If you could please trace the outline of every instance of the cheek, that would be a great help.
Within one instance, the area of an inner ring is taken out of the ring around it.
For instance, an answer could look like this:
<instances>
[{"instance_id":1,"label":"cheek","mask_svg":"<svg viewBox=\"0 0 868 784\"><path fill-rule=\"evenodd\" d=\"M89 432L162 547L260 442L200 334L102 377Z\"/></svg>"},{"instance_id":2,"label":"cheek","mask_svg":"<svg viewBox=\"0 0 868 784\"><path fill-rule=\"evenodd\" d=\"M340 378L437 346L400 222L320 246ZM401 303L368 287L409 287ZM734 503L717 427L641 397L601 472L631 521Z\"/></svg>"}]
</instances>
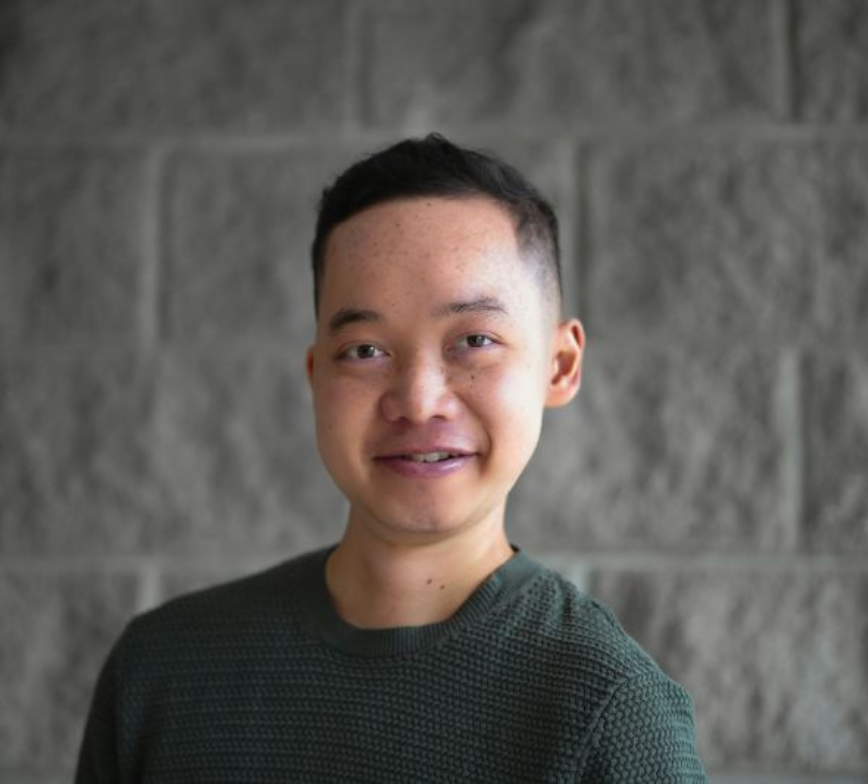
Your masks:
<instances>
[{"instance_id":1,"label":"cheek","mask_svg":"<svg viewBox=\"0 0 868 784\"><path fill-rule=\"evenodd\" d=\"M354 419L358 418L360 408L358 398L344 381L326 377L319 378L313 389L313 404L317 435L321 452L334 452L339 434L342 437L352 432Z\"/></svg>"},{"instance_id":2,"label":"cheek","mask_svg":"<svg viewBox=\"0 0 868 784\"><path fill-rule=\"evenodd\" d=\"M350 377L337 373L324 373L317 378L313 388L314 408L318 415L321 413L326 416L336 418L352 418L357 411L363 407L364 400L369 397L375 385L363 379Z\"/></svg>"},{"instance_id":3,"label":"cheek","mask_svg":"<svg viewBox=\"0 0 868 784\"><path fill-rule=\"evenodd\" d=\"M537 381L537 374L524 367L504 370L494 370L489 373L479 373L470 387L474 410L487 425L492 437L498 441L522 452L533 449L540 432L544 399L543 389Z\"/></svg>"}]
</instances>

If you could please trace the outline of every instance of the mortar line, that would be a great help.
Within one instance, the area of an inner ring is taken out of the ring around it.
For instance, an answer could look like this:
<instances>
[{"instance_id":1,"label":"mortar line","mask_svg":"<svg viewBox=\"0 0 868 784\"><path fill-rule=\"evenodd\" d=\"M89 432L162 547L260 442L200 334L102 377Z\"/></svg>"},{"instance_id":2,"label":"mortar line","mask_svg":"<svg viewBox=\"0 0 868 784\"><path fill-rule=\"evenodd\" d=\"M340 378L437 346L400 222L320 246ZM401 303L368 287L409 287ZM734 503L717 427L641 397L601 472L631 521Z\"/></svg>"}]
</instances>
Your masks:
<instances>
[{"instance_id":1,"label":"mortar line","mask_svg":"<svg viewBox=\"0 0 868 784\"><path fill-rule=\"evenodd\" d=\"M755 784L792 784L792 782L816 784L868 784L868 778L864 778L868 773L867 769L843 768L833 767L816 772L798 768L788 768L777 765L735 765L731 767L719 766L711 766L708 771L712 781L717 782L719 777L725 780L725 784L741 784L748 776L752 782L755 777L762 777L761 781L757 779Z\"/></svg>"},{"instance_id":2,"label":"mortar line","mask_svg":"<svg viewBox=\"0 0 868 784\"><path fill-rule=\"evenodd\" d=\"M0 569L12 572L36 570L41 571L88 571L97 569L112 573L145 572L150 569L183 568L192 570L223 569L250 570L275 564L301 554L303 550L282 553L266 552L251 552L240 555L229 553L203 553L195 552L110 554L91 553L71 554L0 554Z\"/></svg>"},{"instance_id":3,"label":"mortar line","mask_svg":"<svg viewBox=\"0 0 868 784\"><path fill-rule=\"evenodd\" d=\"M783 122L794 122L796 114L796 96L795 87L797 75L796 71L794 11L791 0L775 0L768 9L771 17L772 41L772 86L774 106Z\"/></svg>"},{"instance_id":4,"label":"mortar line","mask_svg":"<svg viewBox=\"0 0 868 784\"><path fill-rule=\"evenodd\" d=\"M705 551L673 552L614 551L610 552L584 552L561 549L552 550L541 548L526 548L530 556L536 560L563 564L565 568L580 570L610 569L615 570L629 569L666 570L677 568L687 570L710 568L723 570L766 569L791 570L795 572L811 572L837 570L868 575L868 561L863 553L758 553L754 551L714 552ZM0 570L14 572L30 570L67 571L101 569L108 572L144 572L151 568L196 570L211 569L256 569L289 560L303 550L288 550L280 553L262 551L242 554L181 552L119 555L91 554L68 555L64 554L47 555L7 554L0 555Z\"/></svg>"},{"instance_id":5,"label":"mortar line","mask_svg":"<svg viewBox=\"0 0 868 784\"><path fill-rule=\"evenodd\" d=\"M868 563L863 555L833 554L810 555L799 553L761 553L749 552L727 553L702 552L668 553L650 553L632 552L584 554L559 551L555 552L534 551L530 554L537 559L566 564L572 569L594 572L599 570L620 571L632 570L649 571L669 571L675 569L683 572L710 569L718 571L768 570L789 571L800 573L816 573L828 571L868 575Z\"/></svg>"},{"instance_id":6,"label":"mortar line","mask_svg":"<svg viewBox=\"0 0 868 784\"><path fill-rule=\"evenodd\" d=\"M152 357L159 341L159 302L161 285L159 220L160 200L159 192L160 186L161 152L155 148L146 152L143 201L141 219L141 247L143 263L140 280L142 288L140 295L138 318L140 349L146 359Z\"/></svg>"},{"instance_id":7,"label":"mortar line","mask_svg":"<svg viewBox=\"0 0 868 784\"><path fill-rule=\"evenodd\" d=\"M594 329L594 315L591 303L590 289L593 272L594 239L593 234L596 205L593 199L592 177L593 159L591 144L587 141L574 143L574 156L572 173L574 179L576 208L573 213L576 263L576 282L577 290L575 294L580 317L586 328Z\"/></svg>"},{"instance_id":8,"label":"mortar line","mask_svg":"<svg viewBox=\"0 0 868 784\"><path fill-rule=\"evenodd\" d=\"M499 140L548 142L567 133L578 142L599 142L622 144L653 142L714 141L814 141L820 139L864 141L868 132L868 121L846 121L831 123L764 120L760 121L720 121L704 123L670 123L646 122L641 119L630 123L620 122L579 123L566 129L562 123L548 125L541 123L525 127L511 126L507 135L500 123L473 123L450 125L448 131L463 138L493 138ZM202 132L157 134L152 136L123 132L87 135L43 133L0 132L0 146L22 149L58 148L105 149L141 148L156 145L175 148L238 149L244 151L268 151L310 147L329 147L348 143L347 129L338 124L330 128L315 128L272 133ZM376 147L394 141L397 129L393 127L364 125L352 130L351 142Z\"/></svg>"},{"instance_id":9,"label":"mortar line","mask_svg":"<svg viewBox=\"0 0 868 784\"><path fill-rule=\"evenodd\" d=\"M802 388L802 362L801 351L796 347L783 350L779 370L777 402L778 408L777 424L783 453L781 471L782 510L785 521L791 521L795 536L794 546L797 552L807 553L808 545L805 516L805 469L804 420Z\"/></svg>"},{"instance_id":10,"label":"mortar line","mask_svg":"<svg viewBox=\"0 0 868 784\"><path fill-rule=\"evenodd\" d=\"M794 456L794 470L797 474L797 484L798 496L794 499L796 504L796 520L804 554L810 554L810 521L808 517L809 503L809 443L808 375L810 368L804 348L799 348L795 353L794 382L795 401L794 408L795 446L797 450Z\"/></svg>"}]
</instances>

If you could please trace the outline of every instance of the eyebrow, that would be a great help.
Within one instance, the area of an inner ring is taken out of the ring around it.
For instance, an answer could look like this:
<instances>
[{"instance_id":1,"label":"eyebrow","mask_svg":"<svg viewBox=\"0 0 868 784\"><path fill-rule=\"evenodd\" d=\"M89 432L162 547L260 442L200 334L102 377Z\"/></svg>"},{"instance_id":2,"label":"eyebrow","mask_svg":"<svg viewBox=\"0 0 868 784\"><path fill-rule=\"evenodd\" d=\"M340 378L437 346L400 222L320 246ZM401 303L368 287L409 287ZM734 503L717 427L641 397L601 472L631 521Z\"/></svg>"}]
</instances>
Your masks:
<instances>
[{"instance_id":1,"label":"eyebrow","mask_svg":"<svg viewBox=\"0 0 868 784\"><path fill-rule=\"evenodd\" d=\"M355 323L376 322L384 320L382 315L376 311L363 309L347 308L341 308L329 319L328 326L330 334L334 334L347 325Z\"/></svg>"},{"instance_id":2,"label":"eyebrow","mask_svg":"<svg viewBox=\"0 0 868 784\"><path fill-rule=\"evenodd\" d=\"M448 303L435 309L434 316L441 317L451 315L458 315L466 313L483 312L492 312L505 314L509 313L505 305L500 299L490 296L483 296L473 300Z\"/></svg>"},{"instance_id":3,"label":"eyebrow","mask_svg":"<svg viewBox=\"0 0 868 784\"><path fill-rule=\"evenodd\" d=\"M502 301L495 297L483 296L473 300L452 302L435 308L433 312L434 316L440 318L452 315L459 315L467 313L488 312L507 314L508 310ZM341 308L332 315L328 322L329 333L334 334L346 326L355 323L370 323L383 322L384 316L376 310L351 308Z\"/></svg>"}]
</instances>

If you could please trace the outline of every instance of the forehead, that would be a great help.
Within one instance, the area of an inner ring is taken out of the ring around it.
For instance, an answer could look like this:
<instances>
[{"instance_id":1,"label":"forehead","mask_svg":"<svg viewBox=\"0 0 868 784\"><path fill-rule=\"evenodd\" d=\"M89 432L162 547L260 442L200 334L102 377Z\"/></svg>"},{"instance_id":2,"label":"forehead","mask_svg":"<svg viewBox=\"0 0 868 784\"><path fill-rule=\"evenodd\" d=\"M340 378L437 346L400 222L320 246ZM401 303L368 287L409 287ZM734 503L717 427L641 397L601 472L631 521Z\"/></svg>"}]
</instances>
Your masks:
<instances>
[{"instance_id":1,"label":"forehead","mask_svg":"<svg viewBox=\"0 0 868 784\"><path fill-rule=\"evenodd\" d=\"M323 293L348 285L387 285L409 279L415 286L457 283L482 276L492 284L514 285L526 271L521 260L511 216L496 202L482 197L462 198L422 197L387 202L364 210L335 227L324 246Z\"/></svg>"},{"instance_id":2,"label":"forehead","mask_svg":"<svg viewBox=\"0 0 868 784\"><path fill-rule=\"evenodd\" d=\"M380 249L394 245L403 246L408 244L437 246L445 242L474 246L485 244L505 244L515 248L516 239L511 217L506 210L494 201L483 197L446 198L433 196L392 200L368 208L354 215L334 228L326 246L327 256L346 249L347 244L376 244Z\"/></svg>"}]
</instances>

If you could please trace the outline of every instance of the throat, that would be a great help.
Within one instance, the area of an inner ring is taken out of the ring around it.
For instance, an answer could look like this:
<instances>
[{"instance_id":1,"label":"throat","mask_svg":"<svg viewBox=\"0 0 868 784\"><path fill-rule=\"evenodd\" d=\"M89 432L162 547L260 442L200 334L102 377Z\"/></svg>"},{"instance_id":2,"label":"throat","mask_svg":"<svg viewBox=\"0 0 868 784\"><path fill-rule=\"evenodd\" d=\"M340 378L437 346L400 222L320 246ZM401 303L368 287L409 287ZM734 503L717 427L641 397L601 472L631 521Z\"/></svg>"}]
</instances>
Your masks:
<instances>
[{"instance_id":1,"label":"throat","mask_svg":"<svg viewBox=\"0 0 868 784\"><path fill-rule=\"evenodd\" d=\"M481 552L455 550L446 543L420 548L378 548L358 554L346 537L331 555L326 564L326 583L335 611L347 622L362 629L381 629L412 626L423 626L441 622L451 617L489 575L514 554L504 536L502 541L492 542Z\"/></svg>"}]
</instances>

